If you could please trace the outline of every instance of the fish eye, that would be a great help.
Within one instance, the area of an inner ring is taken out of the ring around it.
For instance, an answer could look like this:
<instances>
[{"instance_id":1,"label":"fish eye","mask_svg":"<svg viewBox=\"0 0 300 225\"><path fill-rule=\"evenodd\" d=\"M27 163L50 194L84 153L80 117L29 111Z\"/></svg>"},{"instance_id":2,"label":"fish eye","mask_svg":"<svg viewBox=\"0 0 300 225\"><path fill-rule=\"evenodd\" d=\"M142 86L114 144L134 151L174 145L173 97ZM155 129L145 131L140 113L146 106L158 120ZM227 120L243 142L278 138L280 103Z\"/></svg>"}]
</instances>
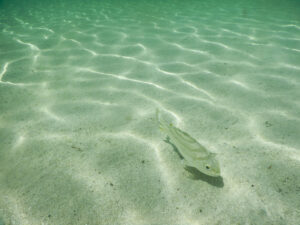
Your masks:
<instances>
[{"instance_id":1,"label":"fish eye","mask_svg":"<svg viewBox=\"0 0 300 225\"><path fill-rule=\"evenodd\" d=\"M210 166L206 165L206 169L210 169Z\"/></svg>"}]
</instances>

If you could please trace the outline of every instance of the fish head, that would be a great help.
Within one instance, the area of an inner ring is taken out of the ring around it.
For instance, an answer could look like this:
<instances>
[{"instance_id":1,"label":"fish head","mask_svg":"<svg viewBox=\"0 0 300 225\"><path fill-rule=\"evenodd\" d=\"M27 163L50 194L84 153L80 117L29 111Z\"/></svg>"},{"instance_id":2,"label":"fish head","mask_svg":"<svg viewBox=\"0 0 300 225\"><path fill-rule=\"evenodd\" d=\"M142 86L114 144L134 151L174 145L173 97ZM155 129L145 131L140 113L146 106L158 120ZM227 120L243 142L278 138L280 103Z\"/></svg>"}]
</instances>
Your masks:
<instances>
[{"instance_id":1,"label":"fish head","mask_svg":"<svg viewBox=\"0 0 300 225\"><path fill-rule=\"evenodd\" d=\"M211 154L208 158L200 160L199 161L197 164L196 168L203 173L210 176L216 177L220 176L220 168L219 163L215 157L214 158L214 154Z\"/></svg>"}]
</instances>

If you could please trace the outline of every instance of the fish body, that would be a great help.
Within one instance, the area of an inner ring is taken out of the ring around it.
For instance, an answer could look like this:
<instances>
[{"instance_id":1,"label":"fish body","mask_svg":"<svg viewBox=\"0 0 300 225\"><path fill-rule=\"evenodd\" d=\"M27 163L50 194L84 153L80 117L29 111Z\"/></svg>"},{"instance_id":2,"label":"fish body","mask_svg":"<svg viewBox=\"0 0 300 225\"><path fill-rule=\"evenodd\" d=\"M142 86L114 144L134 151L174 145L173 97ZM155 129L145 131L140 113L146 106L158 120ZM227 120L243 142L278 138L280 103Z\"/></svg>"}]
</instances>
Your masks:
<instances>
[{"instance_id":1,"label":"fish body","mask_svg":"<svg viewBox=\"0 0 300 225\"><path fill-rule=\"evenodd\" d=\"M216 158L216 154L210 152L203 146L192 137L190 135L176 127L172 123L168 123L164 120L159 118L159 112L160 111L156 110L156 117L160 128L163 132L167 134L171 142L176 146L178 150L185 160L187 165L196 168L201 172L207 175L216 177L220 175L220 169L219 164Z\"/></svg>"}]
</instances>

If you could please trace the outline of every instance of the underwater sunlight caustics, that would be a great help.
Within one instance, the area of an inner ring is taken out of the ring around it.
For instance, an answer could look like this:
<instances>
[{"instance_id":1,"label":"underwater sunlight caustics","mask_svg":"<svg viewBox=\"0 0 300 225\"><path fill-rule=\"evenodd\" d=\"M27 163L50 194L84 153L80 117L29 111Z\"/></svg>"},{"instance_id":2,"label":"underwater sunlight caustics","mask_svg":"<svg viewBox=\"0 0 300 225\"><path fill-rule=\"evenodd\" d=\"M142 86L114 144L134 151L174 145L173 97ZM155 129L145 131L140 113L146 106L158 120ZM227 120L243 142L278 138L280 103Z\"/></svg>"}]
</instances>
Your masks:
<instances>
[{"instance_id":1,"label":"underwater sunlight caustics","mask_svg":"<svg viewBox=\"0 0 300 225\"><path fill-rule=\"evenodd\" d=\"M156 113L156 117L160 128L163 132L167 134L171 141L178 149L180 153L183 157L187 166L193 167L197 169L201 172L207 175L211 176L216 177L220 176L220 167L218 162L216 158L216 154L210 152L193 138L190 135L176 127L171 123L167 123L166 121L159 117L159 111L157 108Z\"/></svg>"}]
</instances>

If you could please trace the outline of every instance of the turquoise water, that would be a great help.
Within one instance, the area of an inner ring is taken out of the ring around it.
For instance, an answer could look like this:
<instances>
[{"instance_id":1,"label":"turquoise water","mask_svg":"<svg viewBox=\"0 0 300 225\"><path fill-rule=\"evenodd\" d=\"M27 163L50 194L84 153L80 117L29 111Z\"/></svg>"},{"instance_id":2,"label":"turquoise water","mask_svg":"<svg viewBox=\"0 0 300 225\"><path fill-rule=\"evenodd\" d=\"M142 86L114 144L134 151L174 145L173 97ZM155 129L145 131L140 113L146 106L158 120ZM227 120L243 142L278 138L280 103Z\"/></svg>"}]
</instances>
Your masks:
<instances>
[{"instance_id":1,"label":"turquoise water","mask_svg":"<svg viewBox=\"0 0 300 225\"><path fill-rule=\"evenodd\" d=\"M0 4L0 224L34 225L47 224L96 224L146 224L173 225L289 224L293 225L300 221L300 63L300 1L273 1L269 0L241 1L207 1L193 0L181 1L171 0L161 1L105 0L99 1L12 1L2 0ZM154 114L158 107L163 118L189 134L210 151L216 153L221 169L221 177L213 178L185 166L177 148L160 131Z\"/></svg>"}]
</instances>

